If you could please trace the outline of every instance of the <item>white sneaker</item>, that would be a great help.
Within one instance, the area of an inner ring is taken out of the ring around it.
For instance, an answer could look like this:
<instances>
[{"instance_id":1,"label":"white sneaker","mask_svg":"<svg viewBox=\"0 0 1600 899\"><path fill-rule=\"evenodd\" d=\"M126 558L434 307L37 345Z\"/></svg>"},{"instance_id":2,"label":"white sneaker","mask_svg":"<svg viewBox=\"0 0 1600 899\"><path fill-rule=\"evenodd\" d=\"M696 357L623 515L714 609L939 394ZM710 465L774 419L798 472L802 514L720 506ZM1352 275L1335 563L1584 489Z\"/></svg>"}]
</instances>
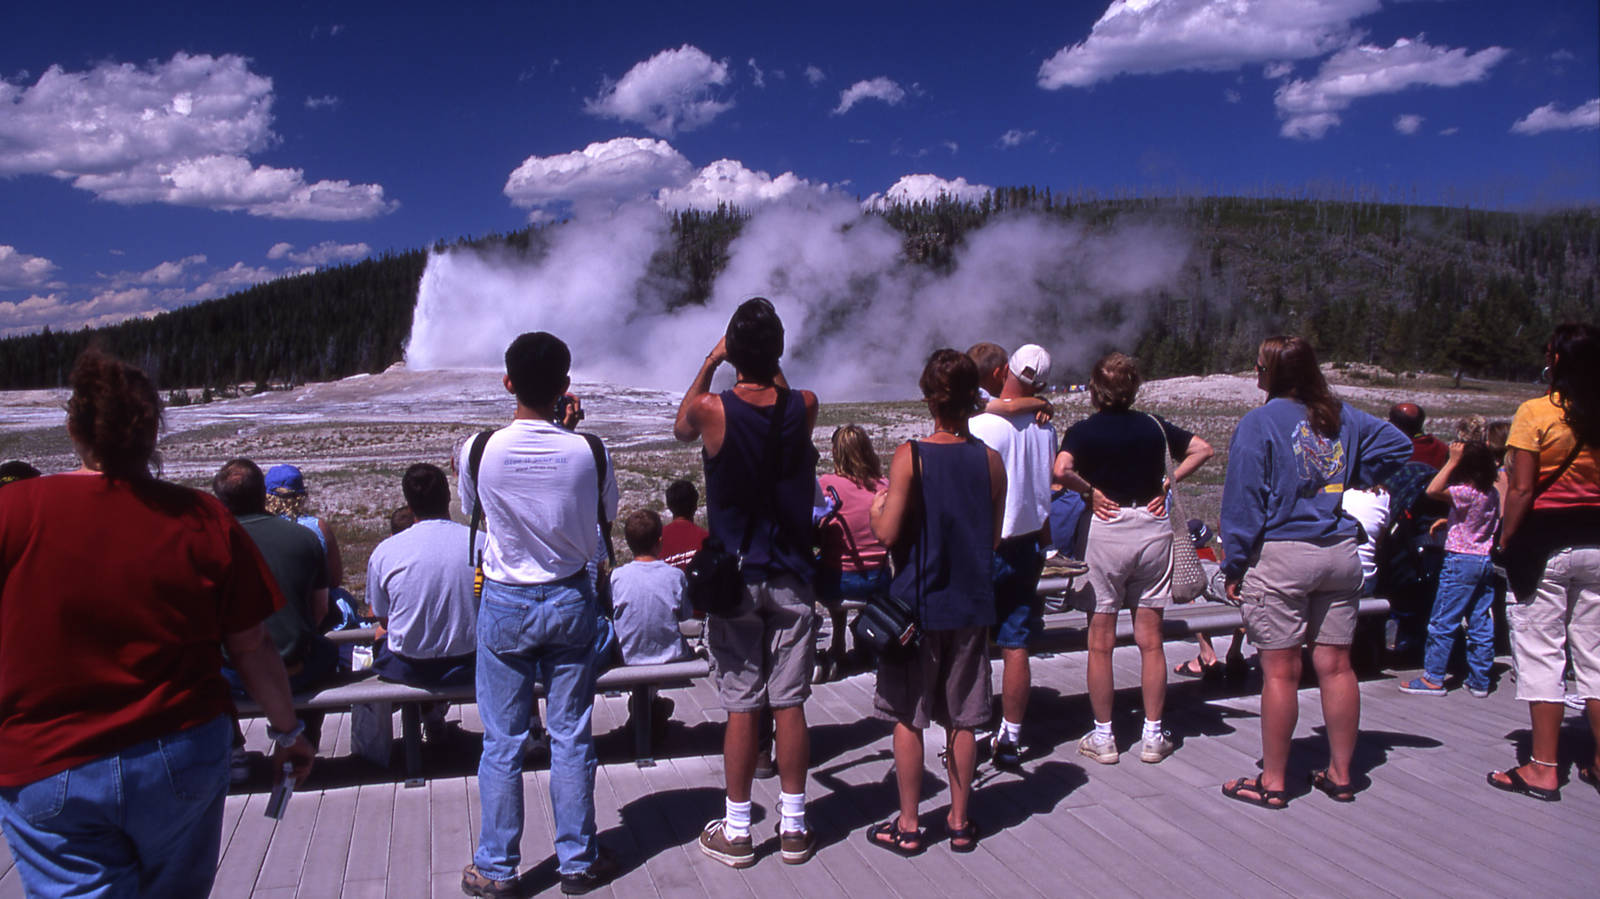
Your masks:
<instances>
[{"instance_id":1,"label":"white sneaker","mask_svg":"<svg viewBox=\"0 0 1600 899\"><path fill-rule=\"evenodd\" d=\"M1115 764L1120 759L1114 736L1110 735L1103 735L1095 731L1091 731L1078 742L1078 749L1081 754L1103 764Z\"/></svg>"},{"instance_id":2,"label":"white sneaker","mask_svg":"<svg viewBox=\"0 0 1600 899\"><path fill-rule=\"evenodd\" d=\"M1152 737L1148 734L1144 735L1141 742L1140 760L1147 763L1158 763L1171 754L1177 747L1170 737L1170 732L1164 730Z\"/></svg>"}]
</instances>

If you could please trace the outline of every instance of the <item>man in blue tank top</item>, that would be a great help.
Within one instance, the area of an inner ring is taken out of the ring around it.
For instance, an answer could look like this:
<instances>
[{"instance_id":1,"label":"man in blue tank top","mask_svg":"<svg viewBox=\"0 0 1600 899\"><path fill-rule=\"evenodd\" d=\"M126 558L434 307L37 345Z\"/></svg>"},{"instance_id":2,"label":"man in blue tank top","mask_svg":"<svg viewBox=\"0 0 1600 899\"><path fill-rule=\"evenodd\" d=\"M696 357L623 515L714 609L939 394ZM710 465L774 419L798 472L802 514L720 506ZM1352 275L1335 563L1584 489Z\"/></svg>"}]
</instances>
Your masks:
<instances>
[{"instance_id":1,"label":"man in blue tank top","mask_svg":"<svg viewBox=\"0 0 1600 899\"><path fill-rule=\"evenodd\" d=\"M729 719L725 735L726 816L707 824L698 842L706 856L740 869L756 862L750 830L751 790L757 754L759 712L771 707L776 729L776 759L780 777L779 816L780 855L784 863L803 864L813 853L814 840L805 820L805 784L810 756L804 709L813 668L816 621L810 581L811 514L818 454L810 438L818 410L814 393L789 389L778 366L783 350L783 326L769 300L756 298L744 302L731 318L724 336L708 355L680 405L673 432L679 441L702 441L707 491L706 504L710 535L742 555L743 593L734 614L709 617L706 637L720 698ZM736 375L734 387L719 394L709 391L713 374L723 360L732 361Z\"/></svg>"}]
</instances>

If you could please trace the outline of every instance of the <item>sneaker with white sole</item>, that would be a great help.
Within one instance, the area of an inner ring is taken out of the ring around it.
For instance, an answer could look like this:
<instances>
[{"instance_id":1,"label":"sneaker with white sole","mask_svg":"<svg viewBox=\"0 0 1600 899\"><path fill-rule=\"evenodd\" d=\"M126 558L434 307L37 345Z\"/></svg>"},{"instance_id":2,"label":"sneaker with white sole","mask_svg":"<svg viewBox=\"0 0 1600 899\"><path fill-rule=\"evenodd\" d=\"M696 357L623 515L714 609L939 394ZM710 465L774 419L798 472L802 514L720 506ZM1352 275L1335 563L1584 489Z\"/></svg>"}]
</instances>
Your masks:
<instances>
[{"instance_id":1,"label":"sneaker with white sole","mask_svg":"<svg viewBox=\"0 0 1600 899\"><path fill-rule=\"evenodd\" d=\"M1101 734L1095 731L1091 731L1082 738L1077 745L1079 753L1102 764L1115 764L1120 759L1114 736Z\"/></svg>"},{"instance_id":2,"label":"sneaker with white sole","mask_svg":"<svg viewBox=\"0 0 1600 899\"><path fill-rule=\"evenodd\" d=\"M786 832L782 830L780 821L778 832L780 844L780 858L783 863L793 865L803 864L811 858L815 850L816 841L813 832L808 828L798 831Z\"/></svg>"},{"instance_id":3,"label":"sneaker with white sole","mask_svg":"<svg viewBox=\"0 0 1600 899\"><path fill-rule=\"evenodd\" d=\"M734 868L744 868L753 865L756 859L753 847L753 839L748 834L742 837L734 838L726 834L726 819L716 819L706 825L699 837L699 845L702 852L712 859Z\"/></svg>"},{"instance_id":4,"label":"sneaker with white sole","mask_svg":"<svg viewBox=\"0 0 1600 899\"><path fill-rule=\"evenodd\" d=\"M992 739L990 760L995 768L1003 771L1016 772L1021 770L1020 748L1019 744L1005 739L997 732Z\"/></svg>"},{"instance_id":5,"label":"sneaker with white sole","mask_svg":"<svg viewBox=\"0 0 1600 899\"><path fill-rule=\"evenodd\" d=\"M1140 751L1140 760L1146 763L1158 763L1174 752L1176 745L1171 738L1170 732L1164 730L1153 736L1146 734L1142 737Z\"/></svg>"}]
</instances>

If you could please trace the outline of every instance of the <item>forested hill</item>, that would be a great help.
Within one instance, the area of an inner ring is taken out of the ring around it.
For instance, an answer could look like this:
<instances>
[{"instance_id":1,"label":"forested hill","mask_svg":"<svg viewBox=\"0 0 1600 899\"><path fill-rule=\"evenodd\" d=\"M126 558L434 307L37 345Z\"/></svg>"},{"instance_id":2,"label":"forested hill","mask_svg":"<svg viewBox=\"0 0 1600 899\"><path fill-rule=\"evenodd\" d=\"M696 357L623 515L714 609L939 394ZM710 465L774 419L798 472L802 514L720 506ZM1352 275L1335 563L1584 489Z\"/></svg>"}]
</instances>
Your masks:
<instances>
[{"instance_id":1,"label":"forested hill","mask_svg":"<svg viewBox=\"0 0 1600 899\"><path fill-rule=\"evenodd\" d=\"M1124 221L1165 221L1188 229L1195 247L1177 287L1157 301L1134 349L1152 376L1248 369L1262 335L1290 332L1309 336L1326 360L1373 362L1395 370L1418 368L1502 377L1532 376L1540 365L1539 347L1555 321L1600 319L1600 215L1593 209L1539 215L1359 202L1272 198L1069 199L1032 188L1003 188L976 204L948 201L893 207L879 214L903 235L907 260L936 269L949 268L964 235L993 217L1024 210L1102 228ZM401 358L427 253L416 250L274 281L209 302L100 329L43 333L0 340L0 388L61 386L77 353L93 340L150 371L163 388L319 381L383 369ZM670 286L677 305L703 302L747 216L735 209L674 214L671 245L657 254L646 278ZM463 241L538 257L555 225Z\"/></svg>"}]
</instances>

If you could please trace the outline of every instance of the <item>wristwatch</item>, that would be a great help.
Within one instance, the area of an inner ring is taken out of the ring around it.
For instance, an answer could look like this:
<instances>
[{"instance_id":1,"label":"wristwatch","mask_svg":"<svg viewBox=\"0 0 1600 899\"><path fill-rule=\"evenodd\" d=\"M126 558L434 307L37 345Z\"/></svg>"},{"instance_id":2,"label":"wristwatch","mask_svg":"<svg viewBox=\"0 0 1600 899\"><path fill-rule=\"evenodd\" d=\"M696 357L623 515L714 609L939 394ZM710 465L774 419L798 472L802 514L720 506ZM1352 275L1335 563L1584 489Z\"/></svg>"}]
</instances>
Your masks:
<instances>
[{"instance_id":1,"label":"wristwatch","mask_svg":"<svg viewBox=\"0 0 1600 899\"><path fill-rule=\"evenodd\" d=\"M295 726L290 731L277 731L269 723L266 729L267 736L279 748L286 749L291 748L305 732L306 726L304 722L297 719Z\"/></svg>"}]
</instances>

